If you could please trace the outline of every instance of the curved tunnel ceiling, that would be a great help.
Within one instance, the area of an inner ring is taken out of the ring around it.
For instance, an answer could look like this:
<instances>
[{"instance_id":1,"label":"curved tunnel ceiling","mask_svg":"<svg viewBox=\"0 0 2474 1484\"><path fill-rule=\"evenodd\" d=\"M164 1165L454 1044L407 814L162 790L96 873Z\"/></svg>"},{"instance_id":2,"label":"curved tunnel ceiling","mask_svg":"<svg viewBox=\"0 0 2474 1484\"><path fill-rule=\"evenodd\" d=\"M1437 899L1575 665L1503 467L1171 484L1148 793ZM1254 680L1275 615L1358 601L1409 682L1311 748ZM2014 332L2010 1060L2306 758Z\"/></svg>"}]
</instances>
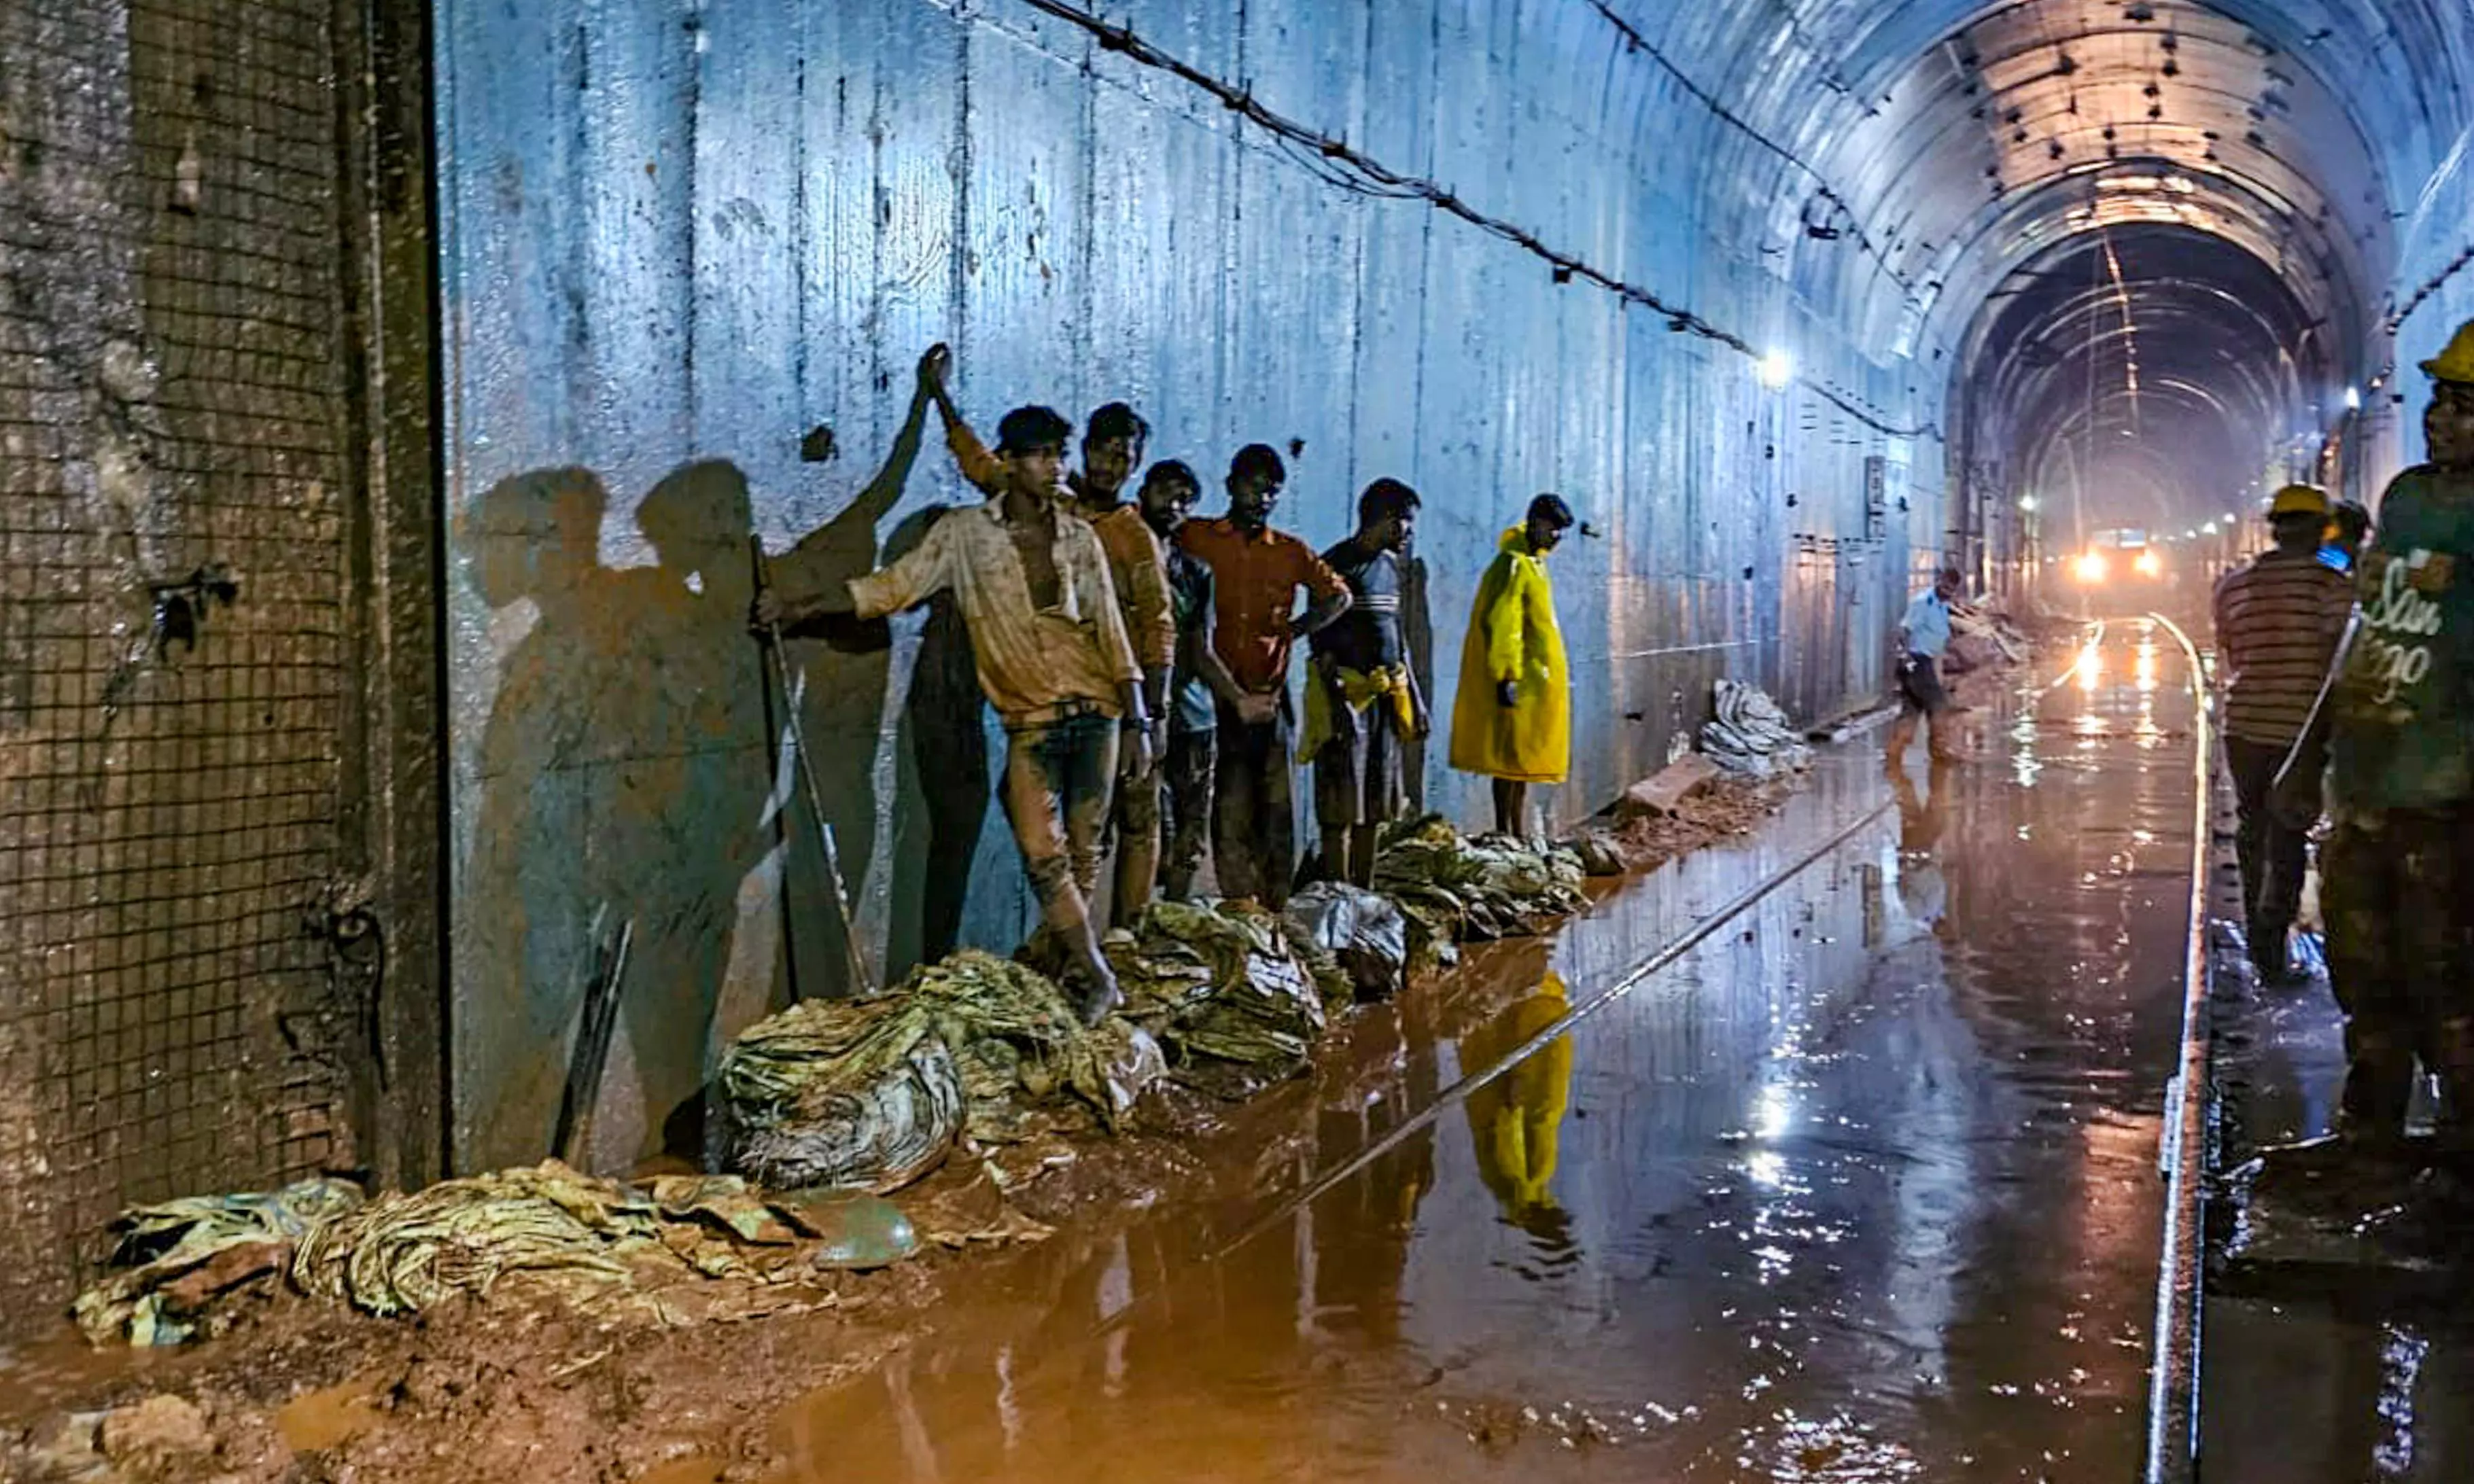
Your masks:
<instances>
[{"instance_id":1,"label":"curved tunnel ceiling","mask_svg":"<svg viewBox=\"0 0 2474 1484\"><path fill-rule=\"evenodd\" d=\"M2182 226L2230 240L2281 270L2305 299L2358 325L2385 284L2392 255L2389 186L2358 119L2320 73L2247 22L2197 4L2036 0L2003 7L1953 30L1929 48L1888 91L1888 101L1840 141L1835 156L1857 199L1878 201L1876 232L1935 300L1963 317L2007 272L2093 228L2141 223Z\"/></svg>"},{"instance_id":2,"label":"curved tunnel ceiling","mask_svg":"<svg viewBox=\"0 0 2474 1484\"><path fill-rule=\"evenodd\" d=\"M2089 491L2189 485L2191 508L2222 514L2232 469L2246 483L2354 378L2382 364L2400 225L2464 131L2469 108L2459 80L2474 76L2474 12L2456 0L1789 0L1770 5L1676 9L1644 28L1755 127L1710 134L1714 220L1739 222L1808 301L1830 305L1875 354L1906 355L1953 389L1965 457L1998 461L2014 486L2075 467ZM1646 11L1647 0L1591 0L1607 12Z\"/></svg>"}]
</instances>

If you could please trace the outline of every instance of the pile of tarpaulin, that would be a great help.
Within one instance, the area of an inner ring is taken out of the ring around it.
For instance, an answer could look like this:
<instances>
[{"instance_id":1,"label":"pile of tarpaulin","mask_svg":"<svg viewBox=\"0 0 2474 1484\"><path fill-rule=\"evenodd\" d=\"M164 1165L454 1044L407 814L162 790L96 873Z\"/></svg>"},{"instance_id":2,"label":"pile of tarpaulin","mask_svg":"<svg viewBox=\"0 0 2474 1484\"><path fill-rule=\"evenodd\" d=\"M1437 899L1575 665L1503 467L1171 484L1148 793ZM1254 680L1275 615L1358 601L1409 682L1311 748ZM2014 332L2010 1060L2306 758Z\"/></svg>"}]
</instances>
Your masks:
<instances>
[{"instance_id":1,"label":"pile of tarpaulin","mask_svg":"<svg viewBox=\"0 0 2474 1484\"><path fill-rule=\"evenodd\" d=\"M771 1187L896 1190L933 1171L965 1137L977 1144L1012 1143L1061 1127L1112 1129L1165 1070L1159 1047L1141 1027L1119 1018L1086 1030L1056 985L1024 965L965 949L934 965L922 967L887 994L861 1001L804 1001L748 1029L727 1051L716 1084L731 1168Z\"/></svg>"},{"instance_id":2,"label":"pile of tarpaulin","mask_svg":"<svg viewBox=\"0 0 2474 1484\"><path fill-rule=\"evenodd\" d=\"M1700 751L1722 769L1740 778L1766 778L1808 769L1814 754L1775 701L1756 686L1721 679L1714 685L1713 715L1701 730Z\"/></svg>"},{"instance_id":3,"label":"pile of tarpaulin","mask_svg":"<svg viewBox=\"0 0 2474 1484\"><path fill-rule=\"evenodd\" d=\"M1376 893L1326 882L1300 893L1282 916L1245 903L1160 903L1105 942L1128 999L1119 1015L1087 1029L1056 984L1024 965L970 949L916 970L891 993L860 1001L804 1001L749 1028L727 1050L711 1094L732 1174L621 1183L587 1177L554 1161L368 1198L347 1183L315 1180L272 1192L175 1201L126 1212L107 1275L77 1301L76 1319L94 1340L168 1345L218 1328L236 1294L277 1282L379 1316L423 1312L451 1299L529 1295L590 1311L629 1308L658 1323L745 1317L832 1304L819 1275L898 1261L920 1244L908 1217L877 1197L917 1183L961 1149L983 1161L973 1181L937 1181L916 1205L931 1240L950 1245L1045 1234L1005 1203L1007 1150L1036 1169L1061 1136L1120 1130L1147 1089L1168 1078L1219 1096L1239 1097L1303 1071L1342 1006L1396 993L1414 961L1444 955L1459 939L1521 935L1584 906L1581 863L1567 850L1497 838L1469 840L1432 815L1389 831L1378 861Z\"/></svg>"},{"instance_id":4,"label":"pile of tarpaulin","mask_svg":"<svg viewBox=\"0 0 2474 1484\"><path fill-rule=\"evenodd\" d=\"M383 1316L422 1312L458 1296L484 1300L512 1291L590 1311L624 1305L660 1324L747 1317L830 1306L836 1295L813 1281L834 1268L882 1266L910 1255L917 1243L901 1215L881 1204L764 1197L734 1177L667 1176L639 1185L594 1179L553 1161L366 1199L351 1185L321 1179L266 1193L183 1200L131 1210L115 1224L121 1238L105 1278L77 1299L74 1316L90 1340L169 1345L213 1330L226 1301L279 1275L301 1292Z\"/></svg>"},{"instance_id":5,"label":"pile of tarpaulin","mask_svg":"<svg viewBox=\"0 0 2474 1484\"><path fill-rule=\"evenodd\" d=\"M1460 941L1522 936L1586 906L1585 871L1577 854L1562 846L1540 847L1504 836L1466 837L1440 816L1429 815L1386 827L1374 870L1374 889L1395 901L1410 921L1412 958L1419 963L1452 961Z\"/></svg>"}]
</instances>

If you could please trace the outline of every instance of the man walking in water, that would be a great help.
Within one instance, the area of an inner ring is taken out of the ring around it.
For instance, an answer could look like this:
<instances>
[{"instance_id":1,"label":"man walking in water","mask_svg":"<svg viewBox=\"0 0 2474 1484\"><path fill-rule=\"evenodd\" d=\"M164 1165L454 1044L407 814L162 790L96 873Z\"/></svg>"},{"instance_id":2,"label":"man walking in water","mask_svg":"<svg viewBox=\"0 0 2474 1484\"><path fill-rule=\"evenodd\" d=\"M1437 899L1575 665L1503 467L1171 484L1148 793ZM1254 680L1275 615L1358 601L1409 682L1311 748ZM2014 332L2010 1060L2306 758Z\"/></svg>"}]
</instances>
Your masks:
<instances>
[{"instance_id":1,"label":"man walking in water","mask_svg":"<svg viewBox=\"0 0 2474 1484\"><path fill-rule=\"evenodd\" d=\"M1889 737L1887 762L1894 769L1902 765L1922 719L1927 725L1929 756L1944 762L1956 760L1960 754L1947 735L1953 707L1942 682L1938 667L1952 638L1951 606L1962 590L1963 575L1955 566L1944 566L1931 586L1914 595L1897 632L1898 674L1901 712Z\"/></svg>"},{"instance_id":2,"label":"man walking in water","mask_svg":"<svg viewBox=\"0 0 2474 1484\"><path fill-rule=\"evenodd\" d=\"M2296 484L2277 491L2268 513L2276 547L2219 581L2214 598L2216 642L2221 667L2230 678L2222 709L2226 757L2240 810L2237 844L2251 957L2264 981L2276 981L2286 975L2289 933L2296 917L2307 859L2307 820L2288 820L2272 804L2276 778L2312 716L2353 604L2350 581L2321 560L2321 541L2331 512L2325 492Z\"/></svg>"}]
</instances>

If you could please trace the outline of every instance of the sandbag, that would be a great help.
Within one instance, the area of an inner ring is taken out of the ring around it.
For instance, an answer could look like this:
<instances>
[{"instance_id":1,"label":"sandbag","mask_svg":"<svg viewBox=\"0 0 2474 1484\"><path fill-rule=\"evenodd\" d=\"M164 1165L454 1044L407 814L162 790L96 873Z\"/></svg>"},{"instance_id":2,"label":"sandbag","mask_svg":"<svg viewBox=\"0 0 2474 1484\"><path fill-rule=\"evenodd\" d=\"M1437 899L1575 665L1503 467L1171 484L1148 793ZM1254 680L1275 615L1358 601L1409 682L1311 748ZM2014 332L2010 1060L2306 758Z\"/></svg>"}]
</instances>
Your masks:
<instances>
[{"instance_id":1,"label":"sandbag","mask_svg":"<svg viewBox=\"0 0 2474 1484\"><path fill-rule=\"evenodd\" d=\"M1343 883L1320 882L1293 897L1285 911L1286 920L1298 935L1337 960L1359 1001L1380 1001L1395 995L1404 985L1409 953L1407 919L1395 903L1373 892Z\"/></svg>"},{"instance_id":2,"label":"sandbag","mask_svg":"<svg viewBox=\"0 0 2474 1484\"><path fill-rule=\"evenodd\" d=\"M956 1142L964 1125L964 1086L952 1050L938 1038L920 1038L898 1062L861 1078L819 1077L771 1123L747 1131L733 1154L733 1168L769 1187L789 1190L823 1188L884 1194L904 1187L939 1166Z\"/></svg>"}]
</instances>

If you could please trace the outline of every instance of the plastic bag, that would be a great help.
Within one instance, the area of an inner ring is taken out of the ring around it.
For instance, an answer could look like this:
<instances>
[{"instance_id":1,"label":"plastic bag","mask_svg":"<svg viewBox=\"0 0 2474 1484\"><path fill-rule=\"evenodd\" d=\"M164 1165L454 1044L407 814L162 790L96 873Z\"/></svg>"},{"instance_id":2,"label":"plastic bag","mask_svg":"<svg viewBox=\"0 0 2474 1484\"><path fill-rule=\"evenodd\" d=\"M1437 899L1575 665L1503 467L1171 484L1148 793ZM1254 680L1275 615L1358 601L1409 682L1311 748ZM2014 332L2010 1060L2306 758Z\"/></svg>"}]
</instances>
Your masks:
<instances>
[{"instance_id":1,"label":"plastic bag","mask_svg":"<svg viewBox=\"0 0 2474 1484\"><path fill-rule=\"evenodd\" d=\"M1311 943L1339 961L1361 1002L1389 999L1403 988L1408 961L1408 922L1399 907L1390 899L1372 892L1343 883L1317 882L1292 898L1285 911L1289 922Z\"/></svg>"}]
</instances>

